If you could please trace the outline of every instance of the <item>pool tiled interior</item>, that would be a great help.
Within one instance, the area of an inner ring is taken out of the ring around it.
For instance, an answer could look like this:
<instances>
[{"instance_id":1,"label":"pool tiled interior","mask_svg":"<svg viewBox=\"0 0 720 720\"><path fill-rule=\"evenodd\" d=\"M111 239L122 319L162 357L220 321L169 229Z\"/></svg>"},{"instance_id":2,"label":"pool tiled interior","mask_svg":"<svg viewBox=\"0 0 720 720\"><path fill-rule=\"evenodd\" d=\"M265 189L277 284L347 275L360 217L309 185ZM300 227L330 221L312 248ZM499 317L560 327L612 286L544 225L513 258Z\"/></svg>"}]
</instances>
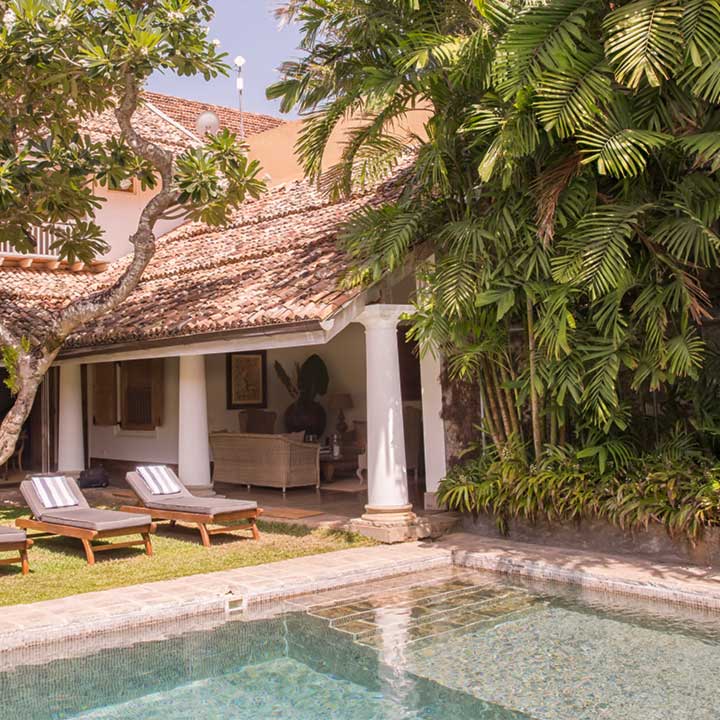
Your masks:
<instances>
[{"instance_id":1,"label":"pool tiled interior","mask_svg":"<svg viewBox=\"0 0 720 720\"><path fill-rule=\"evenodd\" d=\"M274 603L206 629L175 634L150 642L128 642L87 655L21 666L0 675L0 719L175 720L188 717L379 720L716 720L715 678L720 662L720 633L718 615L590 593L577 588L533 584L458 568L426 571L303 596L281 603Z\"/></svg>"}]
</instances>

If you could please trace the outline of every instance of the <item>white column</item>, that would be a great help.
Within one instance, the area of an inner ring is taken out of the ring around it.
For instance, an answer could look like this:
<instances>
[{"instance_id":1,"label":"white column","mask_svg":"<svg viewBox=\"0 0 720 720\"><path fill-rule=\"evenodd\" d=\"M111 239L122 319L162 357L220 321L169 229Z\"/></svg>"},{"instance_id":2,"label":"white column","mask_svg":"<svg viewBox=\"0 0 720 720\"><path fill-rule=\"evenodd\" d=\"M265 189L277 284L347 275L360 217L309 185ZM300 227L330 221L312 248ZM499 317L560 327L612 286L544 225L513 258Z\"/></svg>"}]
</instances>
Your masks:
<instances>
[{"instance_id":1,"label":"white column","mask_svg":"<svg viewBox=\"0 0 720 720\"><path fill-rule=\"evenodd\" d=\"M61 365L59 375L58 449L58 471L70 473L78 473L85 469L85 460L83 427L81 364Z\"/></svg>"},{"instance_id":2,"label":"white column","mask_svg":"<svg viewBox=\"0 0 720 720\"><path fill-rule=\"evenodd\" d=\"M423 429L426 485L425 504L425 509L437 509L435 497L440 482L446 474L446 451L444 422L442 418L442 392L441 375L442 367L440 358L429 352L422 356L420 362L422 401Z\"/></svg>"},{"instance_id":3,"label":"white column","mask_svg":"<svg viewBox=\"0 0 720 720\"><path fill-rule=\"evenodd\" d=\"M395 305L371 305L366 308L357 320L366 327L368 470L368 504L363 519L375 522L411 522L414 518L408 496L400 374L397 341L397 323L402 314L412 310L411 306Z\"/></svg>"},{"instance_id":4,"label":"white column","mask_svg":"<svg viewBox=\"0 0 720 720\"><path fill-rule=\"evenodd\" d=\"M180 356L179 371L179 415L178 448L179 477L186 486L202 490L211 488L210 465L210 454L208 428L205 359L202 355Z\"/></svg>"}]
</instances>

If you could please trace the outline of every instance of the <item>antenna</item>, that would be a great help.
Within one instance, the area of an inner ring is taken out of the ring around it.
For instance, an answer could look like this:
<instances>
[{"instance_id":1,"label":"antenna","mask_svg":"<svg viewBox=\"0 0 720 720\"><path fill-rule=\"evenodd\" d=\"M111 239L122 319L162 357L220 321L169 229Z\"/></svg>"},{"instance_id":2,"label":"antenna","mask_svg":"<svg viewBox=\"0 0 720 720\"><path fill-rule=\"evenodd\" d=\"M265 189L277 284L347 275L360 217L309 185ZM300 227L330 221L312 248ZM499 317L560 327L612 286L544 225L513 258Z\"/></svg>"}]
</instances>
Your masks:
<instances>
[{"instance_id":1,"label":"antenna","mask_svg":"<svg viewBox=\"0 0 720 720\"><path fill-rule=\"evenodd\" d=\"M234 61L237 73L236 84L238 95L238 103L240 115L240 134L241 138L245 138L244 120L243 109L244 81L243 74L243 66L245 65L246 61L244 57L238 54Z\"/></svg>"}]
</instances>

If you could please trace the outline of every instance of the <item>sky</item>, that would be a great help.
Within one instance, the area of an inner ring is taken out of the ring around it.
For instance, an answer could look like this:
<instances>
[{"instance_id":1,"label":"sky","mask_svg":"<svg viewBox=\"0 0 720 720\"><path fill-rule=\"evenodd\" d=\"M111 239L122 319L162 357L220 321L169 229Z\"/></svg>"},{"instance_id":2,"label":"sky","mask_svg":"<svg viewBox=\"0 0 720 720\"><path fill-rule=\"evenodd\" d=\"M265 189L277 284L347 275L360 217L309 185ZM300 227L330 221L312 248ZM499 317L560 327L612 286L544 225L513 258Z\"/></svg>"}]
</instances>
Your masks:
<instances>
[{"instance_id":1,"label":"sky","mask_svg":"<svg viewBox=\"0 0 720 720\"><path fill-rule=\"evenodd\" d=\"M245 83L244 111L280 115L277 101L268 101L265 97L265 88L279 78L277 69L283 61L297 56L299 33L296 27L288 26L279 29L277 20L273 17L273 9L279 4L279 0L212 0L216 14L211 26L209 37L220 40L222 51L229 53L228 64L239 54L247 59L243 71ZM183 77L155 74L147 85L151 90L207 102L235 107L238 103L234 76L227 77L222 76L207 83L201 76ZM290 114L283 117L294 117Z\"/></svg>"}]
</instances>

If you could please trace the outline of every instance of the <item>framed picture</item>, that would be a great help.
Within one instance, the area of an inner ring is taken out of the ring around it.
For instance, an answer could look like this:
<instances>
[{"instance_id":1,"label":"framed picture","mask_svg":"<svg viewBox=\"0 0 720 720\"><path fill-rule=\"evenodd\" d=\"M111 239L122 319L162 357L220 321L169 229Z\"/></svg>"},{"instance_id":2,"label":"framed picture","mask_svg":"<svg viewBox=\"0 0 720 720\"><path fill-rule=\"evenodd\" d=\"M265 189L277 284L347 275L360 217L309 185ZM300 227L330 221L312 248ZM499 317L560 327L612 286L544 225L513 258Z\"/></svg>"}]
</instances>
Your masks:
<instances>
[{"instance_id":1,"label":"framed picture","mask_svg":"<svg viewBox=\"0 0 720 720\"><path fill-rule=\"evenodd\" d=\"M226 357L227 389L227 409L260 408L267 408L267 398L266 351L228 353Z\"/></svg>"}]
</instances>

